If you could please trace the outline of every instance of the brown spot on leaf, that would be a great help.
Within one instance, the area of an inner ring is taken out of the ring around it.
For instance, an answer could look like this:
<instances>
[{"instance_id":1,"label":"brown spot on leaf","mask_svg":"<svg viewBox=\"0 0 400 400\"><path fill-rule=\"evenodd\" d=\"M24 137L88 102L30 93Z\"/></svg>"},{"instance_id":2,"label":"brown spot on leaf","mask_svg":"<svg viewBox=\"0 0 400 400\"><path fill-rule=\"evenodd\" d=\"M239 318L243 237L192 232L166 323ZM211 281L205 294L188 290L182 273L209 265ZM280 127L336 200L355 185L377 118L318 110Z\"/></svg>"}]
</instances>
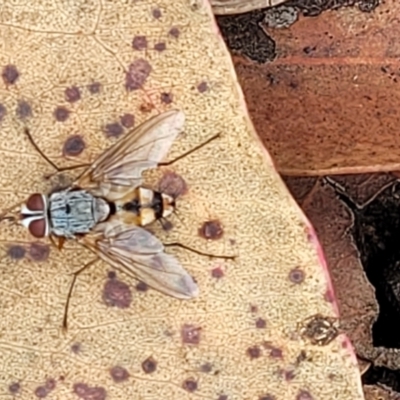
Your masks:
<instances>
[{"instance_id":1,"label":"brown spot on leaf","mask_svg":"<svg viewBox=\"0 0 400 400\"><path fill-rule=\"evenodd\" d=\"M210 373L212 371L213 367L211 363L207 362L203 364L202 364L200 368L201 372L208 373Z\"/></svg>"},{"instance_id":2,"label":"brown spot on leaf","mask_svg":"<svg viewBox=\"0 0 400 400\"><path fill-rule=\"evenodd\" d=\"M253 313L257 313L258 311L258 307L255 305L250 305L250 312Z\"/></svg>"},{"instance_id":3,"label":"brown spot on leaf","mask_svg":"<svg viewBox=\"0 0 400 400\"><path fill-rule=\"evenodd\" d=\"M49 246L45 244L37 242L30 244L29 253L29 255L33 261L41 262L47 260L48 256L49 256L50 250Z\"/></svg>"},{"instance_id":4,"label":"brown spot on leaf","mask_svg":"<svg viewBox=\"0 0 400 400\"><path fill-rule=\"evenodd\" d=\"M148 45L146 36L140 35L136 36L135 36L132 41L132 45L133 49L138 50L138 51L146 49Z\"/></svg>"},{"instance_id":5,"label":"brown spot on leaf","mask_svg":"<svg viewBox=\"0 0 400 400\"><path fill-rule=\"evenodd\" d=\"M174 172L168 171L164 173L164 174L159 183L159 190L164 193L168 194L174 198L176 198L187 193L187 185L184 179L179 175Z\"/></svg>"},{"instance_id":6,"label":"brown spot on leaf","mask_svg":"<svg viewBox=\"0 0 400 400\"><path fill-rule=\"evenodd\" d=\"M122 115L120 118L121 125L126 128L131 128L133 127L135 122L135 118L133 114L125 113L127 114Z\"/></svg>"},{"instance_id":7,"label":"brown spot on leaf","mask_svg":"<svg viewBox=\"0 0 400 400\"><path fill-rule=\"evenodd\" d=\"M297 400L313 400L313 396L308 392L310 391L302 390L297 394L296 399Z\"/></svg>"},{"instance_id":8,"label":"brown spot on leaf","mask_svg":"<svg viewBox=\"0 0 400 400\"><path fill-rule=\"evenodd\" d=\"M249 348L248 348L246 352L250 359L255 359L260 357L261 355L261 349L257 346L253 346Z\"/></svg>"},{"instance_id":9,"label":"brown spot on leaf","mask_svg":"<svg viewBox=\"0 0 400 400\"><path fill-rule=\"evenodd\" d=\"M276 400L275 396L274 396L267 394L265 395L261 396L260 395L259 400Z\"/></svg>"},{"instance_id":10,"label":"brown spot on leaf","mask_svg":"<svg viewBox=\"0 0 400 400\"><path fill-rule=\"evenodd\" d=\"M20 383L16 382L11 384L10 384L8 388L9 392L12 394L16 394L20 391L21 387Z\"/></svg>"},{"instance_id":11,"label":"brown spot on leaf","mask_svg":"<svg viewBox=\"0 0 400 400\"><path fill-rule=\"evenodd\" d=\"M217 400L228 400L228 396L223 394L219 395L219 396Z\"/></svg>"},{"instance_id":12,"label":"brown spot on leaf","mask_svg":"<svg viewBox=\"0 0 400 400\"><path fill-rule=\"evenodd\" d=\"M305 278L305 274L304 271L299 268L293 268L289 273L289 280L294 283L299 284L303 282Z\"/></svg>"},{"instance_id":13,"label":"brown spot on leaf","mask_svg":"<svg viewBox=\"0 0 400 400\"><path fill-rule=\"evenodd\" d=\"M108 279L115 279L117 275L115 271L108 271L107 275Z\"/></svg>"},{"instance_id":14,"label":"brown spot on leaf","mask_svg":"<svg viewBox=\"0 0 400 400\"><path fill-rule=\"evenodd\" d=\"M66 107L62 106L57 106L53 114L55 119L59 122L65 122L68 118L70 114L70 112Z\"/></svg>"},{"instance_id":15,"label":"brown spot on leaf","mask_svg":"<svg viewBox=\"0 0 400 400\"><path fill-rule=\"evenodd\" d=\"M160 98L161 96L161 102L165 104L171 104L173 101L173 95L170 93L162 92Z\"/></svg>"},{"instance_id":16,"label":"brown spot on leaf","mask_svg":"<svg viewBox=\"0 0 400 400\"><path fill-rule=\"evenodd\" d=\"M149 289L148 285L144 282L141 281L137 283L135 287L137 291L141 292L145 292Z\"/></svg>"},{"instance_id":17,"label":"brown spot on leaf","mask_svg":"<svg viewBox=\"0 0 400 400\"><path fill-rule=\"evenodd\" d=\"M125 283L116 279L108 280L104 286L103 293L103 300L105 304L112 307L122 308L128 308L132 301L132 295L130 287Z\"/></svg>"},{"instance_id":18,"label":"brown spot on leaf","mask_svg":"<svg viewBox=\"0 0 400 400\"><path fill-rule=\"evenodd\" d=\"M270 357L275 358L282 358L283 354L282 350L281 349L274 346L269 342L264 342L263 345L266 349L270 350L269 355Z\"/></svg>"},{"instance_id":19,"label":"brown spot on leaf","mask_svg":"<svg viewBox=\"0 0 400 400\"><path fill-rule=\"evenodd\" d=\"M0 103L0 122L2 121L6 114L6 109L4 105Z\"/></svg>"},{"instance_id":20,"label":"brown spot on leaf","mask_svg":"<svg viewBox=\"0 0 400 400\"><path fill-rule=\"evenodd\" d=\"M30 104L25 100L20 100L17 105L16 114L21 120L25 120L30 117L32 116L32 109Z\"/></svg>"},{"instance_id":21,"label":"brown spot on leaf","mask_svg":"<svg viewBox=\"0 0 400 400\"><path fill-rule=\"evenodd\" d=\"M207 82L202 82L197 86L197 91L198 89L199 93L203 93L207 91L208 90L208 86Z\"/></svg>"},{"instance_id":22,"label":"brown spot on leaf","mask_svg":"<svg viewBox=\"0 0 400 400\"><path fill-rule=\"evenodd\" d=\"M85 148L85 143L83 139L80 135L73 135L68 138L65 142L63 148L63 155L64 157L69 156L77 156L81 154Z\"/></svg>"},{"instance_id":23,"label":"brown spot on leaf","mask_svg":"<svg viewBox=\"0 0 400 400\"><path fill-rule=\"evenodd\" d=\"M188 378L183 382L182 387L185 390L191 393L196 391L198 388L198 384L196 380L192 378Z\"/></svg>"},{"instance_id":24,"label":"brown spot on leaf","mask_svg":"<svg viewBox=\"0 0 400 400\"><path fill-rule=\"evenodd\" d=\"M40 386L35 389L34 393L37 398L46 398L49 393L49 392L44 386Z\"/></svg>"},{"instance_id":25,"label":"brown spot on leaf","mask_svg":"<svg viewBox=\"0 0 400 400\"><path fill-rule=\"evenodd\" d=\"M101 84L98 82L94 82L89 85L88 84L88 89L91 94L98 94L100 92L101 88Z\"/></svg>"},{"instance_id":26,"label":"brown spot on leaf","mask_svg":"<svg viewBox=\"0 0 400 400\"><path fill-rule=\"evenodd\" d=\"M118 138L123 132L123 128L121 124L117 122L113 123L111 123L106 125L104 129L104 131L108 139L109 138L113 137Z\"/></svg>"},{"instance_id":27,"label":"brown spot on leaf","mask_svg":"<svg viewBox=\"0 0 400 400\"><path fill-rule=\"evenodd\" d=\"M157 368L157 362L151 357L148 358L142 362L142 368L145 373L148 374L155 372Z\"/></svg>"},{"instance_id":28,"label":"brown spot on leaf","mask_svg":"<svg viewBox=\"0 0 400 400\"><path fill-rule=\"evenodd\" d=\"M202 237L206 239L211 239L215 240L220 239L223 235L223 229L219 221L217 220L211 220L203 223L202 227L198 229L198 234Z\"/></svg>"},{"instance_id":29,"label":"brown spot on leaf","mask_svg":"<svg viewBox=\"0 0 400 400\"><path fill-rule=\"evenodd\" d=\"M165 51L166 49L166 43L164 42L159 42L154 45L154 50L155 50L159 52Z\"/></svg>"},{"instance_id":30,"label":"brown spot on leaf","mask_svg":"<svg viewBox=\"0 0 400 400\"><path fill-rule=\"evenodd\" d=\"M180 30L176 27L171 27L171 29L169 31L169 35L175 38L178 38L180 34Z\"/></svg>"},{"instance_id":31,"label":"brown spot on leaf","mask_svg":"<svg viewBox=\"0 0 400 400\"><path fill-rule=\"evenodd\" d=\"M125 86L128 91L132 91L140 89L143 85L150 74L152 70L152 68L148 61L144 59L138 59L131 63L126 74Z\"/></svg>"},{"instance_id":32,"label":"brown spot on leaf","mask_svg":"<svg viewBox=\"0 0 400 400\"><path fill-rule=\"evenodd\" d=\"M54 390L56 386L56 381L54 380L56 379L50 378L46 380L45 386L48 391L50 391Z\"/></svg>"},{"instance_id":33,"label":"brown spot on leaf","mask_svg":"<svg viewBox=\"0 0 400 400\"><path fill-rule=\"evenodd\" d=\"M82 383L77 383L73 385L73 392L80 398L84 400L105 400L106 398L106 394L107 394L104 388L100 387L90 387L86 384Z\"/></svg>"},{"instance_id":34,"label":"brown spot on leaf","mask_svg":"<svg viewBox=\"0 0 400 400\"><path fill-rule=\"evenodd\" d=\"M201 327L198 327L194 325L189 324L185 324L182 326L181 333L182 340L184 343L191 344L199 344L200 340L200 335Z\"/></svg>"},{"instance_id":35,"label":"brown spot on leaf","mask_svg":"<svg viewBox=\"0 0 400 400\"><path fill-rule=\"evenodd\" d=\"M77 343L72 344L71 347L71 351L76 354L78 354L81 350L81 344L77 342Z\"/></svg>"},{"instance_id":36,"label":"brown spot on leaf","mask_svg":"<svg viewBox=\"0 0 400 400\"><path fill-rule=\"evenodd\" d=\"M24 258L26 251L24 247L20 245L10 245L7 251L8 256L13 259L16 260L18 260Z\"/></svg>"},{"instance_id":37,"label":"brown spot on leaf","mask_svg":"<svg viewBox=\"0 0 400 400\"><path fill-rule=\"evenodd\" d=\"M73 86L66 89L65 90L65 98L67 102L73 103L79 101L81 97L80 89L76 86Z\"/></svg>"},{"instance_id":38,"label":"brown spot on leaf","mask_svg":"<svg viewBox=\"0 0 400 400\"><path fill-rule=\"evenodd\" d=\"M216 267L211 270L211 274L213 278L219 279L223 277L224 276L224 272L221 267Z\"/></svg>"},{"instance_id":39,"label":"brown spot on leaf","mask_svg":"<svg viewBox=\"0 0 400 400\"><path fill-rule=\"evenodd\" d=\"M285 380L289 382L290 381L294 379L295 377L296 376L294 371L292 370L286 370L288 371L284 371L284 376Z\"/></svg>"},{"instance_id":40,"label":"brown spot on leaf","mask_svg":"<svg viewBox=\"0 0 400 400\"><path fill-rule=\"evenodd\" d=\"M20 74L19 73L15 65L11 65L11 64L5 66L2 71L2 77L5 84L15 84L18 79Z\"/></svg>"},{"instance_id":41,"label":"brown spot on leaf","mask_svg":"<svg viewBox=\"0 0 400 400\"><path fill-rule=\"evenodd\" d=\"M263 318L259 318L257 319L255 324L257 328L262 329L266 327L266 322Z\"/></svg>"},{"instance_id":42,"label":"brown spot on leaf","mask_svg":"<svg viewBox=\"0 0 400 400\"><path fill-rule=\"evenodd\" d=\"M110 374L114 382L119 383L127 380L130 376L129 372L123 367L119 366L115 366L110 370Z\"/></svg>"},{"instance_id":43,"label":"brown spot on leaf","mask_svg":"<svg viewBox=\"0 0 400 400\"><path fill-rule=\"evenodd\" d=\"M161 10L157 8L156 8L152 10L152 16L156 19L157 19L161 18L162 14Z\"/></svg>"}]
</instances>

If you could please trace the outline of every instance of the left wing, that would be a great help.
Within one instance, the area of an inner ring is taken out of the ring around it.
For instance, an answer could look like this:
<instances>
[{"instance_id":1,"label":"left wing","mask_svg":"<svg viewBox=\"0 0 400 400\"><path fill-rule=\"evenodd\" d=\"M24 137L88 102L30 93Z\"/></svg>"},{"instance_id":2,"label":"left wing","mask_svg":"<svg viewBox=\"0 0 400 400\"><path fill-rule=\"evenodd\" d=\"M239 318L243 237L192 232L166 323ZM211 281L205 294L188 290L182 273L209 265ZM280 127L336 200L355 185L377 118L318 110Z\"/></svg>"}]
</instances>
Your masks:
<instances>
[{"instance_id":1,"label":"left wing","mask_svg":"<svg viewBox=\"0 0 400 400\"><path fill-rule=\"evenodd\" d=\"M86 235L81 239L84 245L89 248L105 261L117 269L121 269L125 272L144 282L153 288L163 293L179 299L189 299L195 297L200 293L197 285L189 274L179 263L173 256L165 253L162 243L154 236L144 229L137 226L127 226L117 222L109 224L108 223L102 224L105 228L100 239L96 239L94 235Z\"/></svg>"}]
</instances>

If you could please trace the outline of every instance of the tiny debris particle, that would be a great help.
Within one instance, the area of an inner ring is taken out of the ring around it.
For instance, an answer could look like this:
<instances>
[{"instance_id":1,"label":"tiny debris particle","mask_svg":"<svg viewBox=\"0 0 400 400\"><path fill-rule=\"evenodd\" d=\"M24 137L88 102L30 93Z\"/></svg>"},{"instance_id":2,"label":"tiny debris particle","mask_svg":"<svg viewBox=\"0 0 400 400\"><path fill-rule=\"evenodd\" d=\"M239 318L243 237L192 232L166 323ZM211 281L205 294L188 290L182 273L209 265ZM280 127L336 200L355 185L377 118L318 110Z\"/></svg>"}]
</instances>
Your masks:
<instances>
[{"instance_id":1,"label":"tiny debris particle","mask_svg":"<svg viewBox=\"0 0 400 400\"><path fill-rule=\"evenodd\" d=\"M260 357L261 355L261 351L259 347L258 346L255 346L248 348L246 352L250 359L255 359Z\"/></svg>"},{"instance_id":2,"label":"tiny debris particle","mask_svg":"<svg viewBox=\"0 0 400 400\"><path fill-rule=\"evenodd\" d=\"M21 388L21 387L20 383L16 382L11 384L10 384L8 388L10 393L15 394L19 392Z\"/></svg>"},{"instance_id":3,"label":"tiny debris particle","mask_svg":"<svg viewBox=\"0 0 400 400\"><path fill-rule=\"evenodd\" d=\"M161 96L161 102L165 104L171 104L173 101L173 95L170 93L162 92L160 98Z\"/></svg>"},{"instance_id":4,"label":"tiny debris particle","mask_svg":"<svg viewBox=\"0 0 400 400\"><path fill-rule=\"evenodd\" d=\"M256 321L255 326L256 324L256 328L262 329L266 327L266 321L262 318L258 318Z\"/></svg>"},{"instance_id":5,"label":"tiny debris particle","mask_svg":"<svg viewBox=\"0 0 400 400\"><path fill-rule=\"evenodd\" d=\"M159 42L154 45L154 50L155 50L159 52L165 51L166 49L166 43L164 42Z\"/></svg>"},{"instance_id":6,"label":"tiny debris particle","mask_svg":"<svg viewBox=\"0 0 400 400\"><path fill-rule=\"evenodd\" d=\"M125 283L116 279L112 279L107 281L104 286L103 293L103 300L106 305L113 307L121 308L122 309L127 308L131 305L132 299L132 295L130 287Z\"/></svg>"},{"instance_id":7,"label":"tiny debris particle","mask_svg":"<svg viewBox=\"0 0 400 400\"><path fill-rule=\"evenodd\" d=\"M28 118L32 116L32 109L29 103L25 100L20 100L18 103L16 111L16 115L22 120L26 120Z\"/></svg>"},{"instance_id":8,"label":"tiny debris particle","mask_svg":"<svg viewBox=\"0 0 400 400\"><path fill-rule=\"evenodd\" d=\"M37 242L30 244L29 252L29 256L33 259L32 260L39 262L47 260L48 256L49 256L50 250L49 246L45 244Z\"/></svg>"},{"instance_id":9,"label":"tiny debris particle","mask_svg":"<svg viewBox=\"0 0 400 400\"><path fill-rule=\"evenodd\" d=\"M80 90L77 86L73 86L66 89L65 90L65 98L67 102L73 103L79 101L81 97Z\"/></svg>"},{"instance_id":10,"label":"tiny debris particle","mask_svg":"<svg viewBox=\"0 0 400 400\"><path fill-rule=\"evenodd\" d=\"M121 125L126 128L131 128L133 127L135 122L135 118L134 115L127 113L123 115L120 118Z\"/></svg>"},{"instance_id":11,"label":"tiny debris particle","mask_svg":"<svg viewBox=\"0 0 400 400\"><path fill-rule=\"evenodd\" d=\"M299 267L292 269L289 273L289 280L294 283L299 284L303 282L305 278L305 274Z\"/></svg>"},{"instance_id":12,"label":"tiny debris particle","mask_svg":"<svg viewBox=\"0 0 400 400\"><path fill-rule=\"evenodd\" d=\"M211 239L215 240L220 239L223 235L223 229L219 221L217 220L211 220L203 223L202 227L198 229L198 234L202 237L206 239Z\"/></svg>"},{"instance_id":13,"label":"tiny debris particle","mask_svg":"<svg viewBox=\"0 0 400 400\"><path fill-rule=\"evenodd\" d=\"M307 391L306 390L302 390L297 394L296 399L297 400L313 400L313 396Z\"/></svg>"},{"instance_id":14,"label":"tiny debris particle","mask_svg":"<svg viewBox=\"0 0 400 400\"><path fill-rule=\"evenodd\" d=\"M77 383L73 385L73 392L80 398L86 400L105 400L107 394L104 388L100 387L90 387L86 384L82 383Z\"/></svg>"},{"instance_id":15,"label":"tiny debris particle","mask_svg":"<svg viewBox=\"0 0 400 400\"><path fill-rule=\"evenodd\" d=\"M132 45L133 49L140 51L146 49L148 45L146 36L140 35L136 36L135 36L132 41Z\"/></svg>"},{"instance_id":16,"label":"tiny debris particle","mask_svg":"<svg viewBox=\"0 0 400 400\"><path fill-rule=\"evenodd\" d=\"M175 199L187 193L188 189L187 185L184 179L179 175L174 172L166 171L160 180L158 186L160 191L167 194L171 196Z\"/></svg>"},{"instance_id":17,"label":"tiny debris particle","mask_svg":"<svg viewBox=\"0 0 400 400\"><path fill-rule=\"evenodd\" d=\"M46 398L49 393L49 392L44 386L40 386L36 388L34 393L37 398Z\"/></svg>"},{"instance_id":18,"label":"tiny debris particle","mask_svg":"<svg viewBox=\"0 0 400 400\"><path fill-rule=\"evenodd\" d=\"M305 320L300 328L300 332L304 339L308 339L312 344L317 345L323 346L328 344L338 336L339 332L336 326L336 319L324 316L320 314L315 315L310 317Z\"/></svg>"},{"instance_id":19,"label":"tiny debris particle","mask_svg":"<svg viewBox=\"0 0 400 400\"><path fill-rule=\"evenodd\" d=\"M152 10L152 16L156 19L157 19L161 18L162 14L161 10L157 8L156 8Z\"/></svg>"},{"instance_id":20,"label":"tiny debris particle","mask_svg":"<svg viewBox=\"0 0 400 400\"><path fill-rule=\"evenodd\" d=\"M18 79L20 74L19 73L15 65L13 65L9 64L11 65L6 65L3 69L2 73L2 77L5 84L15 84Z\"/></svg>"},{"instance_id":21,"label":"tiny debris particle","mask_svg":"<svg viewBox=\"0 0 400 400\"><path fill-rule=\"evenodd\" d=\"M149 374L155 372L157 368L157 362L151 357L148 358L142 362L142 370L147 374Z\"/></svg>"},{"instance_id":22,"label":"tiny debris particle","mask_svg":"<svg viewBox=\"0 0 400 400\"><path fill-rule=\"evenodd\" d=\"M91 94L98 94L100 92L101 88L101 84L98 82L94 82L89 85L88 84L88 89Z\"/></svg>"},{"instance_id":23,"label":"tiny debris particle","mask_svg":"<svg viewBox=\"0 0 400 400\"><path fill-rule=\"evenodd\" d=\"M144 59L138 59L131 63L126 74L125 87L128 91L132 91L140 89L143 85L150 74L152 70L152 68L148 61Z\"/></svg>"},{"instance_id":24,"label":"tiny debris particle","mask_svg":"<svg viewBox=\"0 0 400 400\"><path fill-rule=\"evenodd\" d=\"M115 279L117 275L115 271L108 271L107 275L108 279Z\"/></svg>"},{"instance_id":25,"label":"tiny debris particle","mask_svg":"<svg viewBox=\"0 0 400 400\"><path fill-rule=\"evenodd\" d=\"M62 152L64 157L69 156L77 156L81 154L85 148L85 143L83 139L80 135L75 135L71 136L65 141Z\"/></svg>"},{"instance_id":26,"label":"tiny debris particle","mask_svg":"<svg viewBox=\"0 0 400 400\"><path fill-rule=\"evenodd\" d=\"M178 38L180 34L180 30L176 27L171 27L171 29L169 31L169 35L175 38Z\"/></svg>"},{"instance_id":27,"label":"tiny debris particle","mask_svg":"<svg viewBox=\"0 0 400 400\"><path fill-rule=\"evenodd\" d=\"M115 366L110 370L110 374L114 382L119 383L127 380L130 376L128 370L123 367L119 366Z\"/></svg>"},{"instance_id":28,"label":"tiny debris particle","mask_svg":"<svg viewBox=\"0 0 400 400\"><path fill-rule=\"evenodd\" d=\"M146 292L148 289L148 285L145 283L141 281L137 283L135 288L136 288L137 291L142 292Z\"/></svg>"},{"instance_id":29,"label":"tiny debris particle","mask_svg":"<svg viewBox=\"0 0 400 400\"><path fill-rule=\"evenodd\" d=\"M203 93L207 91L208 90L208 86L207 82L203 82L205 81L201 82L197 87L197 91L198 89L199 93Z\"/></svg>"},{"instance_id":30,"label":"tiny debris particle","mask_svg":"<svg viewBox=\"0 0 400 400\"><path fill-rule=\"evenodd\" d=\"M6 109L4 105L0 103L0 122L2 121L6 114Z\"/></svg>"},{"instance_id":31,"label":"tiny debris particle","mask_svg":"<svg viewBox=\"0 0 400 400\"><path fill-rule=\"evenodd\" d=\"M198 385L197 381L192 378L188 378L190 379L187 379L183 382L182 387L185 390L191 393L197 390L198 389Z\"/></svg>"},{"instance_id":32,"label":"tiny debris particle","mask_svg":"<svg viewBox=\"0 0 400 400\"><path fill-rule=\"evenodd\" d=\"M113 137L118 138L123 132L123 128L121 124L117 122L113 123L111 123L106 125L104 129L104 131L108 139L109 138Z\"/></svg>"},{"instance_id":33,"label":"tiny debris particle","mask_svg":"<svg viewBox=\"0 0 400 400\"><path fill-rule=\"evenodd\" d=\"M199 327L189 324L184 324L181 329L181 334L182 340L184 343L191 344L199 344L200 340L200 335L201 327Z\"/></svg>"},{"instance_id":34,"label":"tiny debris particle","mask_svg":"<svg viewBox=\"0 0 400 400\"><path fill-rule=\"evenodd\" d=\"M70 114L70 112L67 108L62 106L59 106L55 109L53 114L55 119L59 122L65 122L68 118Z\"/></svg>"},{"instance_id":35,"label":"tiny debris particle","mask_svg":"<svg viewBox=\"0 0 400 400\"><path fill-rule=\"evenodd\" d=\"M8 256L13 259L16 260L18 260L24 258L26 251L24 247L20 245L12 245L8 248L7 252Z\"/></svg>"},{"instance_id":36,"label":"tiny debris particle","mask_svg":"<svg viewBox=\"0 0 400 400\"><path fill-rule=\"evenodd\" d=\"M211 276L214 278L219 279L223 277L224 276L224 272L221 267L216 267L211 270Z\"/></svg>"}]
</instances>

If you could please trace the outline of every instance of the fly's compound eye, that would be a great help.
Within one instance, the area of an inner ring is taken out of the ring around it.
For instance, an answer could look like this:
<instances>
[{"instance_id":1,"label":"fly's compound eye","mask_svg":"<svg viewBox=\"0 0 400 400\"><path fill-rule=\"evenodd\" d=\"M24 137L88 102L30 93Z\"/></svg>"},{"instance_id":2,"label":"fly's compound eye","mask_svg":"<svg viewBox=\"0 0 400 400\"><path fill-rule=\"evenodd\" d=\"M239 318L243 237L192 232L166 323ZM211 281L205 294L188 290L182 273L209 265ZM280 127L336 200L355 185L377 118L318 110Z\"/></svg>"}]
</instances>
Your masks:
<instances>
[{"instance_id":1,"label":"fly's compound eye","mask_svg":"<svg viewBox=\"0 0 400 400\"><path fill-rule=\"evenodd\" d=\"M47 221L43 218L39 219L37 219L29 221L28 229L32 236L36 237L37 238L43 238L47 233Z\"/></svg>"},{"instance_id":2,"label":"fly's compound eye","mask_svg":"<svg viewBox=\"0 0 400 400\"><path fill-rule=\"evenodd\" d=\"M45 202L44 197L43 195L39 193L35 193L30 196L27 201L26 204L27 209L31 211L44 211L46 206Z\"/></svg>"}]
</instances>

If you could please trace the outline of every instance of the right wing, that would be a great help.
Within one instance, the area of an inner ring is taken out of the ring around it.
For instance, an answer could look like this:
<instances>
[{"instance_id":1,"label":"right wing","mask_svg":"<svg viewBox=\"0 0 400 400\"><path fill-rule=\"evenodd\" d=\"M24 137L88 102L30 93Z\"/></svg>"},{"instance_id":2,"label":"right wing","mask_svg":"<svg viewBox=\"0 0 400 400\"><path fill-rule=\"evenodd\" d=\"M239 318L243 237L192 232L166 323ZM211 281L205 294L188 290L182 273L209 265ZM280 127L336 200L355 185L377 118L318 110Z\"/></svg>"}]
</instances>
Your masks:
<instances>
[{"instance_id":1,"label":"right wing","mask_svg":"<svg viewBox=\"0 0 400 400\"><path fill-rule=\"evenodd\" d=\"M128 188L131 189L140 185L142 180L142 172L147 169L156 167L158 163L164 159L176 137L182 131L185 120L184 112L177 110L170 110L151 118L125 135L122 139L118 141L108 149L93 162L83 173L74 184L74 185L84 189L98 189L97 195L102 195L106 197L108 193L117 192L122 192Z\"/></svg>"},{"instance_id":2,"label":"right wing","mask_svg":"<svg viewBox=\"0 0 400 400\"><path fill-rule=\"evenodd\" d=\"M165 253L162 243L154 236L144 229L137 226L128 226L118 223L105 223L100 225L106 226L100 239L96 239L95 236L86 235L81 239L84 245L88 247L107 263L116 268L142 281L151 287L163 293L179 299L189 299L195 297L200 293L197 285L189 274L179 263L173 256Z\"/></svg>"}]
</instances>

